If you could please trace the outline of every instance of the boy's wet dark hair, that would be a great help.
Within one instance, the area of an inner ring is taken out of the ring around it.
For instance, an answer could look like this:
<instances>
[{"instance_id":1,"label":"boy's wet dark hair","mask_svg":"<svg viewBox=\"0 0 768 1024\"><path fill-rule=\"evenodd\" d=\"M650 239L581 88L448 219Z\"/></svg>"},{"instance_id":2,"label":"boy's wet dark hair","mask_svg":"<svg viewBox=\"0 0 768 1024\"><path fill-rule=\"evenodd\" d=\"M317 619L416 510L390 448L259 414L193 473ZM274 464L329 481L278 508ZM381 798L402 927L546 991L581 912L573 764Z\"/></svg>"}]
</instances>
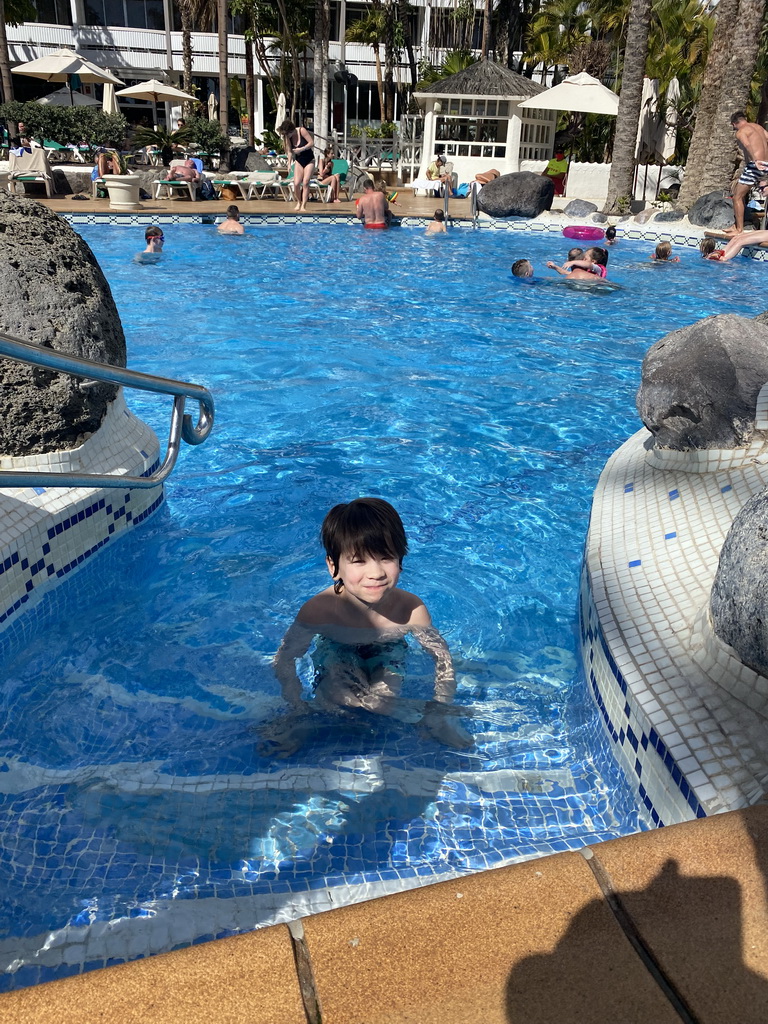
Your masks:
<instances>
[{"instance_id":1,"label":"boy's wet dark hair","mask_svg":"<svg viewBox=\"0 0 768 1024\"><path fill-rule=\"evenodd\" d=\"M228 206L226 211L227 215L230 219L236 219L239 215L239 207L234 204Z\"/></svg>"},{"instance_id":2,"label":"boy's wet dark hair","mask_svg":"<svg viewBox=\"0 0 768 1024\"><path fill-rule=\"evenodd\" d=\"M587 254L591 256L592 260L599 265L606 267L608 262L608 253L606 249L601 247L592 247L587 250Z\"/></svg>"},{"instance_id":3,"label":"boy's wet dark hair","mask_svg":"<svg viewBox=\"0 0 768 1024\"><path fill-rule=\"evenodd\" d=\"M580 247L572 247L568 252L567 256L567 260L570 261L578 259L584 254L584 250Z\"/></svg>"},{"instance_id":4,"label":"boy's wet dark hair","mask_svg":"<svg viewBox=\"0 0 768 1024\"><path fill-rule=\"evenodd\" d=\"M441 209L436 209L434 215L433 220L440 222L444 221L444 211Z\"/></svg>"},{"instance_id":5,"label":"boy's wet dark hair","mask_svg":"<svg viewBox=\"0 0 768 1024\"><path fill-rule=\"evenodd\" d=\"M616 238L616 228L613 226L609 226L605 231L605 236L607 240L612 240Z\"/></svg>"},{"instance_id":6,"label":"boy's wet dark hair","mask_svg":"<svg viewBox=\"0 0 768 1024\"><path fill-rule=\"evenodd\" d=\"M164 232L160 227L154 226L148 226L145 232L145 241L149 241L150 238L155 237L162 236Z\"/></svg>"},{"instance_id":7,"label":"boy's wet dark hair","mask_svg":"<svg viewBox=\"0 0 768 1024\"><path fill-rule=\"evenodd\" d=\"M525 278L532 277L534 272L531 262L527 259L519 259L514 262L511 267L512 276Z\"/></svg>"},{"instance_id":8,"label":"boy's wet dark hair","mask_svg":"<svg viewBox=\"0 0 768 1024\"><path fill-rule=\"evenodd\" d=\"M407 554L408 546L402 520L394 507L383 499L368 497L362 497L347 503L335 505L327 514L321 528L320 538L332 568L334 577L338 574L340 556L344 554L355 556L365 555L386 556L397 558L401 568L403 558Z\"/></svg>"}]
</instances>

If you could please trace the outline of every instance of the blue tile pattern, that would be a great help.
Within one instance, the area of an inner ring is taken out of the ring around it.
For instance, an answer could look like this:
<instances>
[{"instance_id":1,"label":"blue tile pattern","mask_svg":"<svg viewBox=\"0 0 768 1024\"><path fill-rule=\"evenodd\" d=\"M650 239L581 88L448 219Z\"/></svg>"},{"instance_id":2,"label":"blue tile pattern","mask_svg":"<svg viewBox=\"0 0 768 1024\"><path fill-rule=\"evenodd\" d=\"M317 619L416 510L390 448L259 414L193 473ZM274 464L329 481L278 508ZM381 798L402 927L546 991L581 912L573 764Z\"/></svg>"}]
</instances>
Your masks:
<instances>
[{"instance_id":1,"label":"blue tile pattern","mask_svg":"<svg viewBox=\"0 0 768 1024\"><path fill-rule=\"evenodd\" d=\"M624 767L630 780L634 779L640 799L657 827L695 817L706 817L706 813L668 748L635 699L605 637L592 596L588 569L585 564L582 573L579 618L582 658L592 695L601 713L602 721L615 753ZM675 790L683 800L670 801L669 794ZM651 776L654 784L648 784Z\"/></svg>"}]
</instances>

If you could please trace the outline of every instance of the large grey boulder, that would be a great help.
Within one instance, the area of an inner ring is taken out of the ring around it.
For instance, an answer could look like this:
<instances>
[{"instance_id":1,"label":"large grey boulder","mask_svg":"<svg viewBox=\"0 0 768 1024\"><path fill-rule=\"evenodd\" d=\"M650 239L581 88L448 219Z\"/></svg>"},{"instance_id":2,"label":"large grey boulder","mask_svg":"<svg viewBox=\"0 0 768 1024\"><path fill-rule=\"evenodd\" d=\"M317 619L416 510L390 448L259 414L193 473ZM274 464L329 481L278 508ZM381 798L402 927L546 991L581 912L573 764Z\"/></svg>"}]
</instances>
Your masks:
<instances>
[{"instance_id":1,"label":"large grey boulder","mask_svg":"<svg viewBox=\"0 0 768 1024\"><path fill-rule=\"evenodd\" d=\"M714 230L723 230L733 226L734 222L733 204L732 199L723 197L723 191L719 190L707 194L697 199L688 212L688 218L691 224L710 228Z\"/></svg>"},{"instance_id":2,"label":"large grey boulder","mask_svg":"<svg viewBox=\"0 0 768 1024\"><path fill-rule=\"evenodd\" d=\"M63 219L43 205L24 198L0 196L0 322L0 330L58 351L120 366L126 363L125 337L110 288L90 248ZM15 456L74 448L99 427L110 402L118 391L113 385L88 382L0 357L0 455Z\"/></svg>"},{"instance_id":3,"label":"large grey boulder","mask_svg":"<svg viewBox=\"0 0 768 1024\"><path fill-rule=\"evenodd\" d=\"M598 211L597 205L587 201L576 199L568 203L564 210L565 215L576 217L585 217L590 214Z\"/></svg>"},{"instance_id":4,"label":"large grey boulder","mask_svg":"<svg viewBox=\"0 0 768 1024\"><path fill-rule=\"evenodd\" d=\"M729 449L748 445L754 432L757 395L768 379L768 327L753 320L734 315L722 315L707 318L668 334L649 349L642 364L642 382L637 395L637 408L643 423L654 435L655 447L682 451L694 449Z\"/></svg>"},{"instance_id":5,"label":"large grey boulder","mask_svg":"<svg viewBox=\"0 0 768 1024\"><path fill-rule=\"evenodd\" d=\"M654 222L676 222L682 220L685 215L684 211L676 209L664 209L656 215Z\"/></svg>"},{"instance_id":6,"label":"large grey boulder","mask_svg":"<svg viewBox=\"0 0 768 1024\"><path fill-rule=\"evenodd\" d=\"M550 178L530 172L516 172L503 175L483 186L478 196L478 206L481 211L493 217L505 217L514 216L532 218L551 208L554 195L554 185Z\"/></svg>"},{"instance_id":7,"label":"large grey boulder","mask_svg":"<svg viewBox=\"0 0 768 1024\"><path fill-rule=\"evenodd\" d=\"M748 501L735 518L722 548L710 600L710 607L714 632L724 642L734 648L743 663L762 675L768 676L768 492L764 491Z\"/></svg>"}]
</instances>

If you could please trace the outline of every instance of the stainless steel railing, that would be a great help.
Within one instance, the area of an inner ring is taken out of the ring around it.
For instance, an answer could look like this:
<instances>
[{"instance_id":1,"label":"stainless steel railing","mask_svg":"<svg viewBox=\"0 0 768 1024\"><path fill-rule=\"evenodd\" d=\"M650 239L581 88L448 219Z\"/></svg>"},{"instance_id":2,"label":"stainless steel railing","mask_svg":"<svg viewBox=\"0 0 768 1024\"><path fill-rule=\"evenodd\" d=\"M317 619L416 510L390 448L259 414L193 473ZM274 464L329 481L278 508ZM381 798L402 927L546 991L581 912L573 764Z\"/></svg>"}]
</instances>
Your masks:
<instances>
[{"instance_id":1,"label":"stainless steel railing","mask_svg":"<svg viewBox=\"0 0 768 1024\"><path fill-rule=\"evenodd\" d=\"M24 363L37 365L72 376L107 382L140 390L174 396L167 450L162 464L156 472L149 476L135 476L115 474L81 474L32 471L0 471L0 487L119 487L150 488L161 484L171 473L179 453L181 439L191 445L201 444L208 437L214 422L214 399L207 389L201 386L138 372L66 354L43 347L0 331L0 356ZM197 423L193 424L192 417L184 412L186 398L197 400L199 408Z\"/></svg>"},{"instance_id":2,"label":"stainless steel railing","mask_svg":"<svg viewBox=\"0 0 768 1024\"><path fill-rule=\"evenodd\" d=\"M443 188L443 205L444 219L447 232L449 225L449 191L448 186L444 185Z\"/></svg>"},{"instance_id":3,"label":"stainless steel railing","mask_svg":"<svg viewBox=\"0 0 768 1024\"><path fill-rule=\"evenodd\" d=\"M470 211L473 224L473 229L477 228L478 213L477 192L475 183L472 183L470 187Z\"/></svg>"}]
</instances>

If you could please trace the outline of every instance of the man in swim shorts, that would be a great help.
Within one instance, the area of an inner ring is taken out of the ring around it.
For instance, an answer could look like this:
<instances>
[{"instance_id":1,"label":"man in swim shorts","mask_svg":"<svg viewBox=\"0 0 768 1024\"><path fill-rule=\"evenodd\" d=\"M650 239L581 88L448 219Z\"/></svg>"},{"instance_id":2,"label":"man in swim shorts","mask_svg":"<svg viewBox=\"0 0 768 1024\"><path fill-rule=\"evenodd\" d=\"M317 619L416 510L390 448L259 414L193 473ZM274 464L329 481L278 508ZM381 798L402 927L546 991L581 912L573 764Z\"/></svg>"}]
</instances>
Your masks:
<instances>
[{"instance_id":1,"label":"man in swim shorts","mask_svg":"<svg viewBox=\"0 0 768 1024\"><path fill-rule=\"evenodd\" d=\"M218 232L222 234L244 234L244 227L239 218L240 214L238 206L233 204L227 207L227 219L218 225Z\"/></svg>"},{"instance_id":2,"label":"man in swim shorts","mask_svg":"<svg viewBox=\"0 0 768 1024\"><path fill-rule=\"evenodd\" d=\"M365 229L386 229L389 225L391 218L391 214L386 196L381 192L375 189L372 179L366 179L363 186L364 194L357 202L357 216L363 223Z\"/></svg>"},{"instance_id":3,"label":"man in swim shorts","mask_svg":"<svg viewBox=\"0 0 768 1024\"><path fill-rule=\"evenodd\" d=\"M750 191L765 175L768 163L768 134L762 126L749 122L742 111L737 111L731 117L731 125L734 132L736 141L744 156L745 166L733 191L734 227L726 230L726 234L733 235L741 233L744 228L745 204Z\"/></svg>"}]
</instances>

